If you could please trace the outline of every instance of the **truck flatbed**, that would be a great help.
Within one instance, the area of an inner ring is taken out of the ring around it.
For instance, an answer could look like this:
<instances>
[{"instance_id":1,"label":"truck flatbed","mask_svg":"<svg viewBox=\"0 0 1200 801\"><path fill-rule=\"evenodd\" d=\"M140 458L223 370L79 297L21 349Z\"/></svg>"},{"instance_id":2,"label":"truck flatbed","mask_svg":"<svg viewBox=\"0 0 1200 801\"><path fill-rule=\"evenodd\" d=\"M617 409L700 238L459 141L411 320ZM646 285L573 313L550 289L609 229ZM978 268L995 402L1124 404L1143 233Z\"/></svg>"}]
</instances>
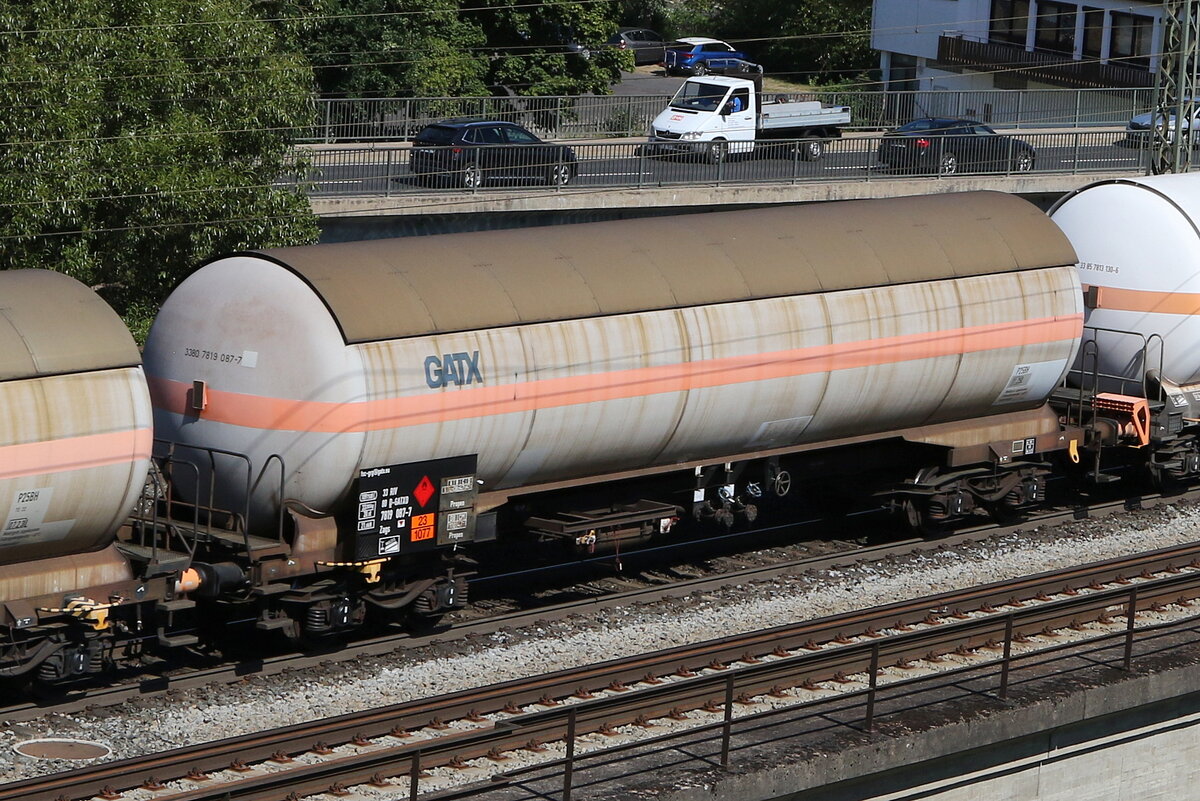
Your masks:
<instances>
[{"instance_id":1,"label":"truck flatbed","mask_svg":"<svg viewBox=\"0 0 1200 801\"><path fill-rule=\"evenodd\" d=\"M795 102L767 102L762 104L757 124L760 129L825 127L847 125L851 120L850 108L845 106L824 107L819 101L799 101Z\"/></svg>"}]
</instances>

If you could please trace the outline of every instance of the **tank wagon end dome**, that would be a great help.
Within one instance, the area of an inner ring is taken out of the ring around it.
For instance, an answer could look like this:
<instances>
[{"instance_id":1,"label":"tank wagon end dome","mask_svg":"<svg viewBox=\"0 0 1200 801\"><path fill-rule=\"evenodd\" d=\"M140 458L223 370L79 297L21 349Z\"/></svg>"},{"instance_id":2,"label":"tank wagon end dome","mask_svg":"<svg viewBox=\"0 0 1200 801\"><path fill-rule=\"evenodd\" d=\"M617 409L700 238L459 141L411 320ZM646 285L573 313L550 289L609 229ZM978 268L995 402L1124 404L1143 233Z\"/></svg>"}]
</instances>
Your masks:
<instances>
[{"instance_id":1,"label":"tank wagon end dome","mask_svg":"<svg viewBox=\"0 0 1200 801\"><path fill-rule=\"evenodd\" d=\"M55 271L31 269L0 271L0 381L135 366L141 361L136 344L120 317L89 288L75 279Z\"/></svg>"},{"instance_id":2,"label":"tank wagon end dome","mask_svg":"<svg viewBox=\"0 0 1200 801\"><path fill-rule=\"evenodd\" d=\"M348 344L451 332L935 280L1074 264L1077 258L1069 242L1037 206L997 191L908 198L905 202L868 200L557 226L274 249L237 255L267 259L297 274L324 301Z\"/></svg>"},{"instance_id":3,"label":"tank wagon end dome","mask_svg":"<svg viewBox=\"0 0 1200 801\"><path fill-rule=\"evenodd\" d=\"M1080 280L1088 292L1087 326L1096 334L1100 372L1140 383L1148 369L1158 370L1170 382L1187 385L1200 382L1200 242L1200 175L1182 174L1104 180L1086 186L1063 197L1051 210L1052 219L1074 243L1079 255Z\"/></svg>"}]
</instances>

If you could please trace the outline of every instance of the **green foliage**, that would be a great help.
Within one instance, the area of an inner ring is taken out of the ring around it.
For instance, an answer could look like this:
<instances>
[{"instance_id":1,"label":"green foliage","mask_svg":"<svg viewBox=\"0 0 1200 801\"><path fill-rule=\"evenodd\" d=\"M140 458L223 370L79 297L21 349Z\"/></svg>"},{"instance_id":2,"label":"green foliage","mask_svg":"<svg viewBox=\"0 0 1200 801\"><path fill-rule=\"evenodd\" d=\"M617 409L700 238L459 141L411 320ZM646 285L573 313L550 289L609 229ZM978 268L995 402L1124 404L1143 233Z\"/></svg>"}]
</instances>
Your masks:
<instances>
[{"instance_id":1,"label":"green foliage","mask_svg":"<svg viewBox=\"0 0 1200 801\"><path fill-rule=\"evenodd\" d=\"M0 118L0 264L5 268L39 267L60 270L98 289L120 312L143 317L197 262L227 250L314 242L318 230L303 193L274 185L289 172L292 133L312 120L311 73L303 59L281 48L274 29L253 14L249 0L0 0L1 101L6 111Z\"/></svg>"},{"instance_id":2,"label":"green foliage","mask_svg":"<svg viewBox=\"0 0 1200 801\"><path fill-rule=\"evenodd\" d=\"M326 12L331 15L308 40L319 89L326 96L426 97L501 94L541 95L605 93L632 64L630 54L600 47L617 28L616 2L561 2L535 6L521 0L327 0ZM571 42L584 46L587 56L566 49Z\"/></svg>"},{"instance_id":3,"label":"green foliage","mask_svg":"<svg viewBox=\"0 0 1200 801\"><path fill-rule=\"evenodd\" d=\"M710 36L734 43L763 65L768 75L822 84L843 81L848 77L877 67L877 55L870 49L871 0L749 0L721 5L692 0L680 0L669 7L666 36Z\"/></svg>"},{"instance_id":4,"label":"green foliage","mask_svg":"<svg viewBox=\"0 0 1200 801\"><path fill-rule=\"evenodd\" d=\"M328 0L325 11L328 16L307 40L318 84L323 95L355 97L374 96L415 97L485 95L486 61L483 56L484 33L474 21L462 17L456 0Z\"/></svg>"},{"instance_id":5,"label":"green foliage","mask_svg":"<svg viewBox=\"0 0 1200 801\"><path fill-rule=\"evenodd\" d=\"M494 87L524 95L605 94L621 77L621 70L632 66L630 54L600 46L617 30L616 4L609 2L567 2L536 6L517 0L464 0L463 8L485 33L488 49L488 83ZM571 52L570 44L580 45L587 53Z\"/></svg>"}]
</instances>

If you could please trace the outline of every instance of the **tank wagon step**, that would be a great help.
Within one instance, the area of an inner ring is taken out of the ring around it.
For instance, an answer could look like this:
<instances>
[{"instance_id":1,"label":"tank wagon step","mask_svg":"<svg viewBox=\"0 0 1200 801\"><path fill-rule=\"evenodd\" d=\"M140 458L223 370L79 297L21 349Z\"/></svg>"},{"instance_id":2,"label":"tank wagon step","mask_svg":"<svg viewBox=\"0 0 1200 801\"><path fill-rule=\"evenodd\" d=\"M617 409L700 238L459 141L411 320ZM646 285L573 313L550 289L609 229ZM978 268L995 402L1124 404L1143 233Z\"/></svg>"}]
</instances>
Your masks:
<instances>
[{"instance_id":1,"label":"tank wagon step","mask_svg":"<svg viewBox=\"0 0 1200 801\"><path fill-rule=\"evenodd\" d=\"M175 614L190 611L196 608L196 601L186 598L176 598L156 602L155 611L159 615L160 625L157 632L157 640L160 645L167 648L184 647L199 644L198 636L187 633L171 633L167 630L174 625Z\"/></svg>"},{"instance_id":2,"label":"tank wagon step","mask_svg":"<svg viewBox=\"0 0 1200 801\"><path fill-rule=\"evenodd\" d=\"M132 561L147 565L147 576L161 575L185 570L191 563L191 556L187 554L128 542L118 541L116 545L118 550Z\"/></svg>"},{"instance_id":3,"label":"tank wagon step","mask_svg":"<svg viewBox=\"0 0 1200 801\"><path fill-rule=\"evenodd\" d=\"M205 534L211 539L233 550L240 551L248 548L250 553L260 557L274 555L286 555L287 547L284 543L277 540L231 531L200 531Z\"/></svg>"}]
</instances>

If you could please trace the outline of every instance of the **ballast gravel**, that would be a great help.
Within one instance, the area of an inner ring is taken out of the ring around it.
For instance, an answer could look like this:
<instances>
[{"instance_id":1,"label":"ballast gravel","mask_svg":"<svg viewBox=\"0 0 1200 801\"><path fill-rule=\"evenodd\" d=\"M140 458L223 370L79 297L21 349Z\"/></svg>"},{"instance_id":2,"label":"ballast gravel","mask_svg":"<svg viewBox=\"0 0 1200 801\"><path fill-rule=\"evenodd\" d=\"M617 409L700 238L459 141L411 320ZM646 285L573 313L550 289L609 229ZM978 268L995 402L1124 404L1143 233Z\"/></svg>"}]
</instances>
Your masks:
<instances>
[{"instance_id":1,"label":"ballast gravel","mask_svg":"<svg viewBox=\"0 0 1200 801\"><path fill-rule=\"evenodd\" d=\"M1200 505L1181 504L1013 535L997 536L969 546L936 548L901 558L729 587L719 592L611 610L537 626L252 681L136 700L82 714L52 715L18 724L0 723L0 783L76 768L82 763L28 758L15 753L13 746L33 738L77 738L107 745L115 760L559 670L613 658L831 615L994 581L1200 540Z\"/></svg>"}]
</instances>

